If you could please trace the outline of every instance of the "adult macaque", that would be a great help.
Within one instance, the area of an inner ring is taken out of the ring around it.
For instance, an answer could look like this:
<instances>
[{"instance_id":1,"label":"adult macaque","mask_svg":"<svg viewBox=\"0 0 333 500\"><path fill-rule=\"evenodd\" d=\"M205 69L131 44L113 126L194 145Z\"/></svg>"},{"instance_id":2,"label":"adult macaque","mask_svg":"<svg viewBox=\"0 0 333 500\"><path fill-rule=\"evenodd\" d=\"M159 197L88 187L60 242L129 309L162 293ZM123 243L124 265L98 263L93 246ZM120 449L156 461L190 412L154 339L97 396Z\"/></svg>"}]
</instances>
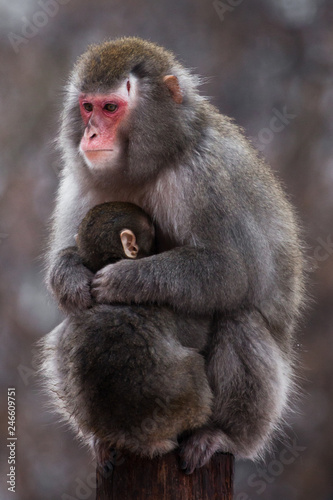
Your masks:
<instances>
[{"instance_id":1,"label":"adult macaque","mask_svg":"<svg viewBox=\"0 0 333 500\"><path fill-rule=\"evenodd\" d=\"M59 142L63 152L64 166L55 214L50 248L48 281L62 308L67 311L87 310L94 300L102 304L148 304L171 307L182 314L201 314L213 319L205 355L207 376L214 396L213 411L210 422L188 436L180 449L187 473L206 463L215 451L228 451L239 457L256 457L265 449L286 408L291 385L293 358L293 332L303 297L303 261L298 238L298 231L293 212L274 176L236 126L198 94L198 80L176 61L172 54L154 44L135 38L124 38L92 47L78 60L68 84ZM83 216L89 208L99 203L116 200L134 202L150 215L157 228L158 254L139 260L124 260L106 266L94 275L83 264L77 252L62 252L69 246ZM112 305L115 317L120 307Z\"/></svg>"},{"instance_id":2,"label":"adult macaque","mask_svg":"<svg viewBox=\"0 0 333 500\"><path fill-rule=\"evenodd\" d=\"M135 305L131 307L119 305L96 305L91 308L70 315L43 340L43 370L47 377L47 384L54 399L55 405L73 426L79 436L92 446L98 460L102 462L111 446L150 456L170 451L177 446L177 437L185 431L192 430L207 422L211 412L212 395L205 372L204 359L198 351L203 349L207 340L208 322L199 318L189 318L165 307ZM142 209L130 203L110 202L93 207L80 224L76 238L77 248L71 246L63 252L77 252L86 267L94 272L108 264L116 262L123 258L134 259L152 255L155 247L155 232L152 222Z\"/></svg>"}]
</instances>

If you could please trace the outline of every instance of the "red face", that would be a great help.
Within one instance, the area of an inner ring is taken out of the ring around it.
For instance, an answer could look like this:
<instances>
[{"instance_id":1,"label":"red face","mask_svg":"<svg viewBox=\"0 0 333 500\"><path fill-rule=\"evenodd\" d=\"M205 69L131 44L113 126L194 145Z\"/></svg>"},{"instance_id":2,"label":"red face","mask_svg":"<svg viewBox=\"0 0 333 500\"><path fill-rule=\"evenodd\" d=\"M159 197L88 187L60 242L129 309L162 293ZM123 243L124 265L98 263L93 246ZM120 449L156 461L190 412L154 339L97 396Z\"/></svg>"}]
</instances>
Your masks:
<instances>
[{"instance_id":1,"label":"red face","mask_svg":"<svg viewBox=\"0 0 333 500\"><path fill-rule=\"evenodd\" d=\"M101 167L105 166L113 160L118 154L117 137L117 132L119 125L127 114L128 108L130 87L128 82L126 86L126 92L122 91L110 94L82 94L79 98L80 111L85 126L85 130L80 145L80 150L86 159L89 166L94 167Z\"/></svg>"}]
</instances>

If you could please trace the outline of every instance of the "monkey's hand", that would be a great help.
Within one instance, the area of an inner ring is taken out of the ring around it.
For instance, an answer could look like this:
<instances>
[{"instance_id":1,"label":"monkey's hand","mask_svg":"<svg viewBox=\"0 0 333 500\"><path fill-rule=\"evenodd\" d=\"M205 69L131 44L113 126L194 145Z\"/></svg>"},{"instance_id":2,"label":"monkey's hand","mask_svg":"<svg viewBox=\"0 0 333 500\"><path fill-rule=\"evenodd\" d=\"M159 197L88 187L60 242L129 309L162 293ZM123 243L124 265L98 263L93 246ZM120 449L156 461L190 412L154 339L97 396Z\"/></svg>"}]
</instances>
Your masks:
<instances>
[{"instance_id":1,"label":"monkey's hand","mask_svg":"<svg viewBox=\"0 0 333 500\"><path fill-rule=\"evenodd\" d=\"M223 431L212 425L210 426L207 425L195 431L189 436L184 439L180 447L181 468L185 471L186 474L191 474L195 469L203 466L208 462L215 452L232 452L232 445L228 437Z\"/></svg>"},{"instance_id":2,"label":"monkey's hand","mask_svg":"<svg viewBox=\"0 0 333 500\"><path fill-rule=\"evenodd\" d=\"M65 313L74 313L80 310L86 309L94 303L90 291L90 285L94 274L86 268L83 264L76 247L69 247L59 252L49 275L49 284L58 301L59 306Z\"/></svg>"},{"instance_id":3,"label":"monkey's hand","mask_svg":"<svg viewBox=\"0 0 333 500\"><path fill-rule=\"evenodd\" d=\"M135 288L135 282L133 282L134 275L133 277L134 266L131 264L137 264L127 260L123 260L115 264L109 264L97 272L92 280L91 289L91 293L96 302L101 303L121 302L126 303L132 301L126 297L128 297L127 291L129 287Z\"/></svg>"}]
</instances>

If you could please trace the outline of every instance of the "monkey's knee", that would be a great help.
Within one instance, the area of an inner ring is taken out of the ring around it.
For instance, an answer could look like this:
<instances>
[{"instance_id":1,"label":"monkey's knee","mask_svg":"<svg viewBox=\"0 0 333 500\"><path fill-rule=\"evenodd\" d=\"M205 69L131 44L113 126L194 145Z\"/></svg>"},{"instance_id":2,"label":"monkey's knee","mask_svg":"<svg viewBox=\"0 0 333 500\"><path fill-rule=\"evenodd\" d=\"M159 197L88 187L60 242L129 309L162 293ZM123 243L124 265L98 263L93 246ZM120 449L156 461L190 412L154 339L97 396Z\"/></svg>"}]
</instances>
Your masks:
<instances>
[{"instance_id":1,"label":"monkey's knee","mask_svg":"<svg viewBox=\"0 0 333 500\"><path fill-rule=\"evenodd\" d=\"M292 386L292 374L290 362L286 356L281 350L258 315L250 313L221 323L221 341L208 361L208 377L214 393L213 421L233 441L233 447L230 451L239 457L248 458L253 458L259 455L269 446L273 435L280 428L282 419L288 407L288 401Z\"/></svg>"}]
</instances>

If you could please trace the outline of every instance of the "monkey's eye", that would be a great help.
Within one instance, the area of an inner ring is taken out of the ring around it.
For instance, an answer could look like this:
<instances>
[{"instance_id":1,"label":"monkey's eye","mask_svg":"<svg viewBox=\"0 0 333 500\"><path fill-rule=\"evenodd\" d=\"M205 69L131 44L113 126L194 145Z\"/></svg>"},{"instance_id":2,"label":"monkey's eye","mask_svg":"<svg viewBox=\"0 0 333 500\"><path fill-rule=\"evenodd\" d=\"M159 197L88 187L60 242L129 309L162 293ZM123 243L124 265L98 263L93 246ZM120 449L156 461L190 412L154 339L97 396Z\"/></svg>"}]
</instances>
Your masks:
<instances>
[{"instance_id":1,"label":"monkey's eye","mask_svg":"<svg viewBox=\"0 0 333 500\"><path fill-rule=\"evenodd\" d=\"M107 103L106 105L105 103L104 109L107 111L112 113L116 111L118 107L117 104L111 103Z\"/></svg>"},{"instance_id":2,"label":"monkey's eye","mask_svg":"<svg viewBox=\"0 0 333 500\"><path fill-rule=\"evenodd\" d=\"M83 105L84 109L88 112L92 112L93 108L93 105L90 103L83 103Z\"/></svg>"}]
</instances>

